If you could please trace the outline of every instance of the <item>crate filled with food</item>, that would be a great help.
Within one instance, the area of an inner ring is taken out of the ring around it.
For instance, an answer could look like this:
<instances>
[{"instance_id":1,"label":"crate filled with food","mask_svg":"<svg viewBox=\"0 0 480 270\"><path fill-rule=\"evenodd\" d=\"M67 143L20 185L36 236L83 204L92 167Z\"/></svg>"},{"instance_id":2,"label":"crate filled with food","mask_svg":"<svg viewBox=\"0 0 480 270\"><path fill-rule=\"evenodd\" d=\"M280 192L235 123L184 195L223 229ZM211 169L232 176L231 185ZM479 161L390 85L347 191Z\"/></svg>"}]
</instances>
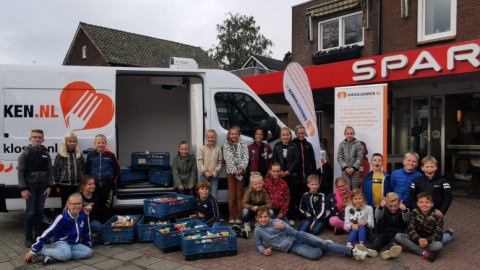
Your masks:
<instances>
[{"instance_id":1,"label":"crate filled with food","mask_svg":"<svg viewBox=\"0 0 480 270\"><path fill-rule=\"evenodd\" d=\"M170 156L169 152L150 152L147 151L143 152L131 152L131 167L135 169L147 169L158 168L162 169L163 168L168 169L170 164Z\"/></svg>"},{"instance_id":2,"label":"crate filled with food","mask_svg":"<svg viewBox=\"0 0 480 270\"><path fill-rule=\"evenodd\" d=\"M237 255L237 235L229 226L221 226L219 227L208 228L189 230L183 230L181 237L181 248L186 260L191 260L213 258Z\"/></svg>"},{"instance_id":3,"label":"crate filled with food","mask_svg":"<svg viewBox=\"0 0 480 270\"><path fill-rule=\"evenodd\" d=\"M103 226L101 236L102 242L105 244L130 243L134 241L135 237L136 229L137 224L141 216L139 215L128 215L124 216L120 215L115 215L108 220Z\"/></svg>"},{"instance_id":4,"label":"crate filled with food","mask_svg":"<svg viewBox=\"0 0 480 270\"><path fill-rule=\"evenodd\" d=\"M186 230L196 230L205 228L209 228L206 224L196 219L186 219L175 223L155 226L154 235L154 245L164 252L169 252L173 251L180 250L181 242L181 231Z\"/></svg>"},{"instance_id":5,"label":"crate filled with food","mask_svg":"<svg viewBox=\"0 0 480 270\"><path fill-rule=\"evenodd\" d=\"M138 241L143 242L153 242L154 240L154 233L156 229L161 228L158 226L169 224L169 221L163 221L162 219L154 217L146 216L142 216L138 222L137 227L137 237Z\"/></svg>"},{"instance_id":6,"label":"crate filled with food","mask_svg":"<svg viewBox=\"0 0 480 270\"><path fill-rule=\"evenodd\" d=\"M176 215L186 215L193 211L193 196L184 195L180 194L169 194L163 196L146 199L144 201L144 215L162 218L166 218L173 217Z\"/></svg>"}]
</instances>

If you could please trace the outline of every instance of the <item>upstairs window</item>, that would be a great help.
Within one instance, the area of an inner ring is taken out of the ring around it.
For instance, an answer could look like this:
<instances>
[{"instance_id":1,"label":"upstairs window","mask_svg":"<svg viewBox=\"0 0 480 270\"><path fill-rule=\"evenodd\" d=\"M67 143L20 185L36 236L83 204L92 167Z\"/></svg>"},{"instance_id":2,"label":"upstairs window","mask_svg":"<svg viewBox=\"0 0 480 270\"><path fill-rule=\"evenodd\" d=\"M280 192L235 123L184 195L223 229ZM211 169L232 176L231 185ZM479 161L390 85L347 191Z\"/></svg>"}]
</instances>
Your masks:
<instances>
[{"instance_id":1,"label":"upstairs window","mask_svg":"<svg viewBox=\"0 0 480 270\"><path fill-rule=\"evenodd\" d=\"M456 10L457 0L418 0L418 31L417 40L418 42L434 40L451 37L455 37L456 33Z\"/></svg>"},{"instance_id":2,"label":"upstairs window","mask_svg":"<svg viewBox=\"0 0 480 270\"><path fill-rule=\"evenodd\" d=\"M350 14L343 16L337 17L333 19L328 20L319 22L319 51L327 50L335 48L343 47L356 44L363 47L364 37L362 22L362 12L357 13Z\"/></svg>"}]
</instances>

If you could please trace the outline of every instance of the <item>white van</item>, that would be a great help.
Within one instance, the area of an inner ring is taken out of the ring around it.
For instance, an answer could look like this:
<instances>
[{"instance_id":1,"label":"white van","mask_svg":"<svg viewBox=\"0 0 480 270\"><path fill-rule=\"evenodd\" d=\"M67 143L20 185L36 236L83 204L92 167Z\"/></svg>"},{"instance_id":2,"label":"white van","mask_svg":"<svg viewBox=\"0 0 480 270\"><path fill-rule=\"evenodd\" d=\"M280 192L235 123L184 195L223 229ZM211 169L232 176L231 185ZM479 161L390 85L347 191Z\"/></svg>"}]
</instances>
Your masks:
<instances>
[{"instance_id":1,"label":"white van","mask_svg":"<svg viewBox=\"0 0 480 270\"><path fill-rule=\"evenodd\" d=\"M116 154L122 167L130 166L131 162L131 153L136 151L169 152L171 160L177 153L178 143L183 140L190 142L193 155L203 143L206 129L215 129L218 134L218 146L223 146L229 126L238 125L242 130L242 139L248 144L253 143L254 128L262 127L274 136L268 140L272 144L278 140L279 130L283 125L253 91L239 78L228 72L219 70L135 68L118 67L30 66L0 65L0 103L4 109L0 124L3 135L1 139L3 150L0 154L0 211L20 210L25 208L25 202L20 196L17 177L17 160L20 153L29 143L28 138L32 129L43 129L45 133L44 145L48 148L53 160L59 150L61 140L66 133L73 130L78 135L80 148L86 153L92 148L95 135L101 133L107 136L109 149ZM143 204L143 199L174 192L172 188L163 188L147 182L136 184L117 183L114 206L138 206ZM219 180L219 202L226 202L228 196L226 181ZM59 196L47 199L45 208L61 208ZM225 169L219 177L226 178ZM92 113L84 113L87 108Z\"/></svg>"}]
</instances>

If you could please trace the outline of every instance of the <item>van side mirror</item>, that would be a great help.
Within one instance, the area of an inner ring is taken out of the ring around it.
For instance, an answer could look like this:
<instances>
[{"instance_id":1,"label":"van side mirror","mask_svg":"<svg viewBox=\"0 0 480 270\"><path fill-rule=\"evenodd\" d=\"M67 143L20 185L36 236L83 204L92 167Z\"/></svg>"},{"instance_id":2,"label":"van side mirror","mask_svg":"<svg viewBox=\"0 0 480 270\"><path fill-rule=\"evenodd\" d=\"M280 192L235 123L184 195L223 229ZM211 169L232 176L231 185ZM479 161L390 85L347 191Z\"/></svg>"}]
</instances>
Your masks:
<instances>
[{"instance_id":1,"label":"van side mirror","mask_svg":"<svg viewBox=\"0 0 480 270\"><path fill-rule=\"evenodd\" d=\"M277 122L277 120L275 117L271 116L267 118L266 125L266 127L267 131L263 133L266 134L266 138L267 142L270 142L278 139L280 135L280 127Z\"/></svg>"}]
</instances>

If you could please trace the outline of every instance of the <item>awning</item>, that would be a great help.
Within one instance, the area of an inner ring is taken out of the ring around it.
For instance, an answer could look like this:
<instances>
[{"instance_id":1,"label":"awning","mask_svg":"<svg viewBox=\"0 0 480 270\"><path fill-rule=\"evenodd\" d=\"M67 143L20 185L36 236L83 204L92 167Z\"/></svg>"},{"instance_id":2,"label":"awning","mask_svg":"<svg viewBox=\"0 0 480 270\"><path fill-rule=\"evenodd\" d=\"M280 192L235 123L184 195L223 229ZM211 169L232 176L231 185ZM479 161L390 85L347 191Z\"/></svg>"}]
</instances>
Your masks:
<instances>
[{"instance_id":1,"label":"awning","mask_svg":"<svg viewBox=\"0 0 480 270\"><path fill-rule=\"evenodd\" d=\"M326 4L307 10L307 16L312 16L310 17L314 18L325 16L334 13L340 12L345 10L352 9L358 7L360 7L362 1L364 0L340 0L342 1L337 1Z\"/></svg>"}]
</instances>

